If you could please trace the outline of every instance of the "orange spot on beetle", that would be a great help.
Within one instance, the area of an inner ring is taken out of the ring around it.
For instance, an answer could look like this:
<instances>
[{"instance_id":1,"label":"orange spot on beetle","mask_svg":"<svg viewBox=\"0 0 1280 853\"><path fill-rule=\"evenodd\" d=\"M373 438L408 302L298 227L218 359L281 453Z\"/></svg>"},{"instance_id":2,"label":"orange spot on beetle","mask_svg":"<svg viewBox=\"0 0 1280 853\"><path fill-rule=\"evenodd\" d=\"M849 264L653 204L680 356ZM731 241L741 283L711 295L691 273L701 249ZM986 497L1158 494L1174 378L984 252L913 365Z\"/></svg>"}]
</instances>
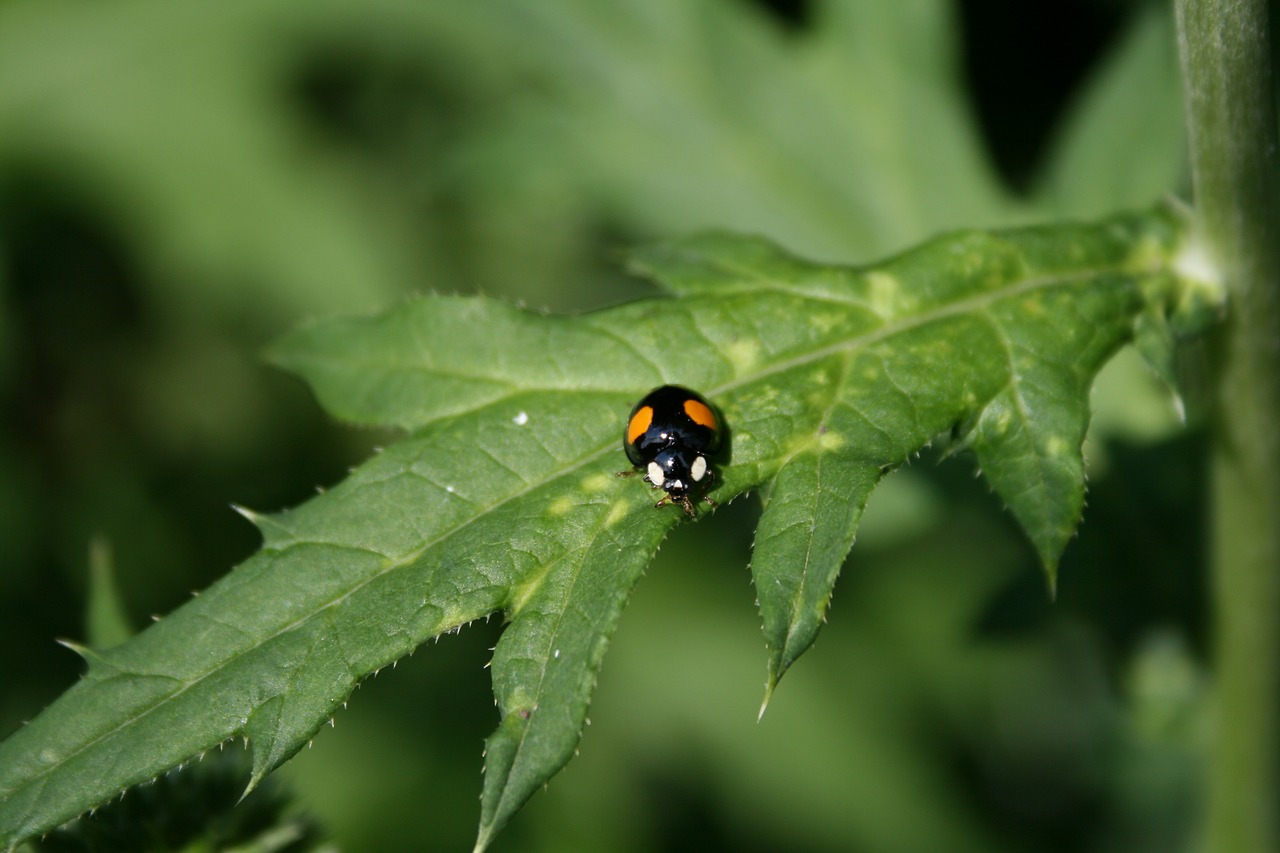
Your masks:
<instances>
[{"instance_id":1,"label":"orange spot on beetle","mask_svg":"<svg viewBox=\"0 0 1280 853\"><path fill-rule=\"evenodd\" d=\"M627 436L627 442L632 445L647 431L653 421L654 409L650 406L644 406L636 411L632 417L628 425Z\"/></svg>"},{"instance_id":2,"label":"orange spot on beetle","mask_svg":"<svg viewBox=\"0 0 1280 853\"><path fill-rule=\"evenodd\" d=\"M698 400L690 398L684 401L683 408L686 414L698 425L714 430L718 430L718 424L715 415L709 407Z\"/></svg>"}]
</instances>

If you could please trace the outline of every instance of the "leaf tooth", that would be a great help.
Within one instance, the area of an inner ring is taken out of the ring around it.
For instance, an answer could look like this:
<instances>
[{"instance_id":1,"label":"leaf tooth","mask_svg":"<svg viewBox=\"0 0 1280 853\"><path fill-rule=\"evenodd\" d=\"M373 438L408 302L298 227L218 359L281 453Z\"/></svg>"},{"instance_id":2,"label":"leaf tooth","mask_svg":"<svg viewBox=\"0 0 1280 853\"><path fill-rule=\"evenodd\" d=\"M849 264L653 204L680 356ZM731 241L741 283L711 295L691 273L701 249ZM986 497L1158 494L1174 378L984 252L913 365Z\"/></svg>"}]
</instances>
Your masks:
<instances>
[{"instance_id":1,"label":"leaf tooth","mask_svg":"<svg viewBox=\"0 0 1280 853\"><path fill-rule=\"evenodd\" d=\"M256 527L262 527L263 516L255 511L243 505L231 502L230 506L233 511L240 515Z\"/></svg>"},{"instance_id":2,"label":"leaf tooth","mask_svg":"<svg viewBox=\"0 0 1280 853\"><path fill-rule=\"evenodd\" d=\"M55 642L77 654L88 666L88 672L92 673L99 670L111 668L103 654L89 646L64 638L60 638Z\"/></svg>"},{"instance_id":3,"label":"leaf tooth","mask_svg":"<svg viewBox=\"0 0 1280 853\"><path fill-rule=\"evenodd\" d=\"M92 663L95 658L101 658L92 649L87 646L65 638L59 638L54 641L59 645L72 651L87 662Z\"/></svg>"},{"instance_id":4,"label":"leaf tooth","mask_svg":"<svg viewBox=\"0 0 1280 853\"><path fill-rule=\"evenodd\" d=\"M771 671L767 677L763 699L757 714L757 723L761 722L766 711L774 690L778 682Z\"/></svg>"}]
</instances>

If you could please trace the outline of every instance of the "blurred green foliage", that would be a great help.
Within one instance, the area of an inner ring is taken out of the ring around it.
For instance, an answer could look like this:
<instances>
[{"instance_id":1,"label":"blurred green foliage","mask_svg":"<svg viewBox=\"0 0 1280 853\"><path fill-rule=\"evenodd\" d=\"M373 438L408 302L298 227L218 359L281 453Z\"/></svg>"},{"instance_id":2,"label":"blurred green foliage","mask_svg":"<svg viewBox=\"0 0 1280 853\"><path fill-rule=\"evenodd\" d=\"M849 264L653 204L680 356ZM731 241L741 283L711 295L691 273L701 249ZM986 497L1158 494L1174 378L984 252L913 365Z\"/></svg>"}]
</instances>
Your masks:
<instances>
[{"instance_id":1,"label":"blurred green foliage","mask_svg":"<svg viewBox=\"0 0 1280 853\"><path fill-rule=\"evenodd\" d=\"M41 853L136 853L143 850L181 850L185 853L298 853L326 851L321 830L314 820L298 812L288 792L271 783L242 799L245 777L252 769L246 755L238 750L217 751L199 761L196 769L171 772L146 785L140 786L96 811L92 820L78 820L27 845Z\"/></svg>"},{"instance_id":2,"label":"blurred green foliage","mask_svg":"<svg viewBox=\"0 0 1280 853\"><path fill-rule=\"evenodd\" d=\"M0 622L0 734L11 731L74 680L80 664L52 638L84 639L91 542L109 543L125 606L135 622L170 609L255 549L255 532L227 504L273 509L299 502L391 437L327 424L298 382L261 365L259 347L307 316L374 310L418 290L480 291L569 312L626 300L644 291L617 271L620 247L709 225L758 232L819 260L867 262L951 226L996 226L1140 206L1182 185L1182 131L1172 31L1164 3L1076 0L1037 23L973 2L551 0L193 3L8 1L0 5ZM1201 639L1199 438L1179 434L1147 376L1125 369L1104 379L1086 523L1062 563L1057 603L1047 601L1033 551L962 461L924 460L892 477L873 498L819 644L786 678L757 726L765 658L746 568L754 508L745 500L672 538L637 590L608 656L579 758L497 840L494 850L1168 850L1186 846L1194 823ZM344 715L281 773L344 850L466 849L474 837L482 739L495 723L484 665L501 628L495 621L447 638L364 684Z\"/></svg>"}]
</instances>

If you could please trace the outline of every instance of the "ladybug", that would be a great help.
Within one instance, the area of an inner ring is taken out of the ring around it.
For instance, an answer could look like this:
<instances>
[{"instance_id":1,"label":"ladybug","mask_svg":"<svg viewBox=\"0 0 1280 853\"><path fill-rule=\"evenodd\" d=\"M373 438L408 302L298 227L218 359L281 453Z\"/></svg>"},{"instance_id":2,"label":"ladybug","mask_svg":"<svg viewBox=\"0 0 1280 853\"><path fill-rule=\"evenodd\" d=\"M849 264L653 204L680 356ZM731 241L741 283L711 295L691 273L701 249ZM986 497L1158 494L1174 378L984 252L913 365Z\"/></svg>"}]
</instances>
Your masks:
<instances>
[{"instance_id":1,"label":"ladybug","mask_svg":"<svg viewBox=\"0 0 1280 853\"><path fill-rule=\"evenodd\" d=\"M635 407L628 418L624 438L624 448L629 461L638 469L644 468L646 482L668 494L654 506L659 508L669 502L679 504L687 515L695 516L691 494L698 487L705 488L715 477L707 459L720 449L722 433L717 413L702 396L684 387L668 385L650 391ZM703 494L703 499L713 506L715 502Z\"/></svg>"}]
</instances>

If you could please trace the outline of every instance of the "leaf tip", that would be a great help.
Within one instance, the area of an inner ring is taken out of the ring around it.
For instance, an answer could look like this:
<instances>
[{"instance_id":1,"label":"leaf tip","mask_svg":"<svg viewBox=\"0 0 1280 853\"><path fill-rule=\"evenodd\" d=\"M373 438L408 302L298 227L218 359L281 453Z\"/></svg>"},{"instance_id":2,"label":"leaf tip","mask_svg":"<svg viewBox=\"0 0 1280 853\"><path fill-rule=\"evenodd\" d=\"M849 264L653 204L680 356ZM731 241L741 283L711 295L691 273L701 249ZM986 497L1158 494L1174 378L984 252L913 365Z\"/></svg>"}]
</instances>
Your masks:
<instances>
[{"instance_id":1,"label":"leaf tip","mask_svg":"<svg viewBox=\"0 0 1280 853\"><path fill-rule=\"evenodd\" d=\"M87 646L65 638L59 638L54 641L60 645L72 651L85 660L91 662L94 656L92 649Z\"/></svg>"},{"instance_id":2,"label":"leaf tip","mask_svg":"<svg viewBox=\"0 0 1280 853\"><path fill-rule=\"evenodd\" d=\"M1045 567L1046 589L1051 603L1056 602L1057 590L1057 567L1056 563L1050 563L1046 562Z\"/></svg>"},{"instance_id":3,"label":"leaf tip","mask_svg":"<svg viewBox=\"0 0 1280 853\"><path fill-rule=\"evenodd\" d=\"M231 509L244 518L259 529L262 525L263 516L256 512L240 504L232 503L230 505Z\"/></svg>"},{"instance_id":4,"label":"leaf tip","mask_svg":"<svg viewBox=\"0 0 1280 853\"><path fill-rule=\"evenodd\" d=\"M766 683L765 692L760 707L757 714L757 723L761 722L770 702L774 688L776 685L776 680L771 677Z\"/></svg>"},{"instance_id":5,"label":"leaf tip","mask_svg":"<svg viewBox=\"0 0 1280 853\"><path fill-rule=\"evenodd\" d=\"M254 774L249 781L236 803L237 806L241 804L249 797L262 781L262 778Z\"/></svg>"},{"instance_id":6,"label":"leaf tip","mask_svg":"<svg viewBox=\"0 0 1280 853\"><path fill-rule=\"evenodd\" d=\"M779 654L770 656L764 694L757 716L757 723L762 720L778 684L782 676L788 667L788 663Z\"/></svg>"},{"instance_id":7,"label":"leaf tip","mask_svg":"<svg viewBox=\"0 0 1280 853\"><path fill-rule=\"evenodd\" d=\"M259 763L258 751L254 748L253 761L253 768L245 788L241 794L237 804L238 805L257 789L271 771L272 767L266 765L265 762ZM247 737L246 738L246 747L250 749Z\"/></svg>"}]
</instances>

